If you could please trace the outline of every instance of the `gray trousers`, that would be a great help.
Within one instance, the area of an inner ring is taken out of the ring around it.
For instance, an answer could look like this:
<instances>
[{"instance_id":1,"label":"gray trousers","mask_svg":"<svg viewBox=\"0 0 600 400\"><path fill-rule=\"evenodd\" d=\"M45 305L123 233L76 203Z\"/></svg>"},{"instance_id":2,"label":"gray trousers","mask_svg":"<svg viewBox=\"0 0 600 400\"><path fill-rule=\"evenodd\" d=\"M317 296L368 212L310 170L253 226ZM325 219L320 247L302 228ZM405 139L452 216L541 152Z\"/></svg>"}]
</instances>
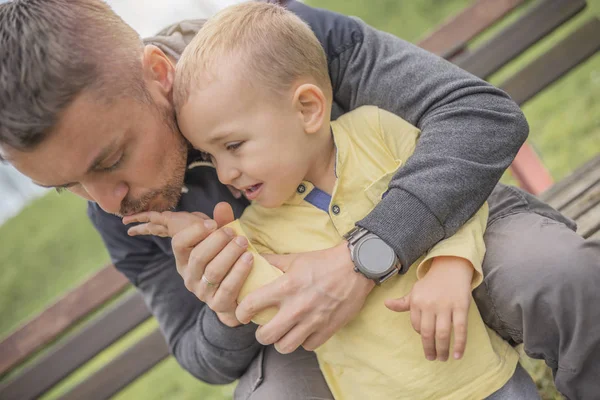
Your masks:
<instances>
[{"instance_id":1,"label":"gray trousers","mask_svg":"<svg viewBox=\"0 0 600 400\"><path fill-rule=\"evenodd\" d=\"M569 399L600 399L600 241L584 240L574 232L575 224L550 207L517 188L499 185L489 198L490 214L485 239L487 250L483 265L484 281L473 293L484 321L504 338L514 344L524 343L525 352L531 357L545 360L552 370L558 390ZM235 393L235 399L267 400L272 399L332 399L313 353L299 350L289 355L281 355L269 346L254 361L240 381ZM518 369L510 383L489 398L529 399L530 384Z\"/></svg>"}]
</instances>

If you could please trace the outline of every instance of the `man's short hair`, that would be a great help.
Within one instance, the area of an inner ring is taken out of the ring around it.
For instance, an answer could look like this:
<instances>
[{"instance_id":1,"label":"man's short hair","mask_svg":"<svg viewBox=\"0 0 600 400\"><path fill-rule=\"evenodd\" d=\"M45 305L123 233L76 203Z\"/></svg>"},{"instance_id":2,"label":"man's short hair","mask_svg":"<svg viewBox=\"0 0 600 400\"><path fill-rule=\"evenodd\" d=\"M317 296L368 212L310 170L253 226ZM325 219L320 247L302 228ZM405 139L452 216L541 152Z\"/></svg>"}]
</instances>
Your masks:
<instances>
[{"instance_id":1,"label":"man's short hair","mask_svg":"<svg viewBox=\"0 0 600 400\"><path fill-rule=\"evenodd\" d=\"M143 45L138 34L113 12L103 0L15 0L0 5L0 110L0 146L6 146L23 151L31 150L44 139L56 124L60 115L80 93L90 90L99 100L108 101L122 95L146 96L142 67L142 55Z\"/></svg>"},{"instance_id":2,"label":"man's short hair","mask_svg":"<svg viewBox=\"0 0 600 400\"><path fill-rule=\"evenodd\" d=\"M277 93L285 93L298 78L313 78L327 96L331 100L331 84L326 56L322 46L308 25L292 13L278 5L258 2L247 2L226 8L207 21L184 51L177 65L173 96L176 109L184 106L192 90L199 85L208 72L211 76L218 72L218 63L231 61L229 56L240 66L239 70L247 82L260 84Z\"/></svg>"}]
</instances>

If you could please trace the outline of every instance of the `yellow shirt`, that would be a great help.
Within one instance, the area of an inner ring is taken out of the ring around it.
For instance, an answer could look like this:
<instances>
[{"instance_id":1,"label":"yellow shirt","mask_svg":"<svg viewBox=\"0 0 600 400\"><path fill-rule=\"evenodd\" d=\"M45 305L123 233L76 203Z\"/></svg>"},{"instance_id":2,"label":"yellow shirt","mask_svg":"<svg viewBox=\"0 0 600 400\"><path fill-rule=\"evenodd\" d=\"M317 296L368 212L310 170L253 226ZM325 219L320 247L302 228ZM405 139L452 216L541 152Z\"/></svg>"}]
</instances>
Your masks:
<instances>
[{"instance_id":1,"label":"yellow shirt","mask_svg":"<svg viewBox=\"0 0 600 400\"><path fill-rule=\"evenodd\" d=\"M488 213L487 204L453 236L440 242L413 264L405 275L392 278L372 291L359 315L315 351L321 368L335 399L483 399L500 388L512 377L518 358L517 352L484 324L473 301L469 311L467 347L463 359L444 362L430 362L425 359L420 336L412 328L409 313L395 313L384 306L384 299L397 298L408 293L416 281L426 273L433 257L445 255L467 258L475 268L473 287L482 282L481 265L485 251L483 237ZM282 207L268 209L255 204L247 208L240 221L230 225L240 234L245 233L252 244L251 251L262 253L293 253L326 249L340 243L343 235L372 210L385 193L392 177L414 151L420 131L395 115L372 106L360 108L331 123L337 150L336 161L337 180L328 207L323 210L308 202L315 187L309 182L303 182L296 193ZM280 271L256 254L254 267L241 293L240 300L250 292L280 276ZM277 310L269 310L255 317L255 323L264 324Z\"/></svg>"}]
</instances>

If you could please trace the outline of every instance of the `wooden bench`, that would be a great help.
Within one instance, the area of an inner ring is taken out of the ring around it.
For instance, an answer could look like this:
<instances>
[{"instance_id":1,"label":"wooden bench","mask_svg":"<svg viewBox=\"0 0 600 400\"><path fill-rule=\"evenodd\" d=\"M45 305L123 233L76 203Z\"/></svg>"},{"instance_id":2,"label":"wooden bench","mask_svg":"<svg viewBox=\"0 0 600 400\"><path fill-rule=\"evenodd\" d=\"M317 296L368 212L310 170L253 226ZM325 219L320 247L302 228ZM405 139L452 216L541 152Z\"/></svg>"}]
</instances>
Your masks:
<instances>
[{"instance_id":1,"label":"wooden bench","mask_svg":"<svg viewBox=\"0 0 600 400\"><path fill-rule=\"evenodd\" d=\"M48 391L81 366L152 316L138 293L122 293L131 285L111 266L107 266L40 314L4 339L0 344L0 376L4 377L0 385L0 400L24 400L37 398ZM540 0L527 3L528 8L518 18L475 49L471 49L470 43L484 32L523 5L526 0L479 0L420 42L421 46L446 58L476 75L486 79L585 8L585 0ZM597 52L600 48L600 19L591 18L550 50L529 64L500 85L521 105ZM168 349L160 333L158 329L142 339L62 396L61 399L108 399L169 355ZM600 155L541 196L579 223L579 232L586 237L600 237ZM541 168L532 154L526 154L524 162L517 161L514 169L525 185L535 190L542 186L529 174L528 167ZM89 319L79 330L71 332L76 325L85 318ZM92 313L118 297L117 301L96 314ZM21 366L43 350L44 354Z\"/></svg>"}]
</instances>

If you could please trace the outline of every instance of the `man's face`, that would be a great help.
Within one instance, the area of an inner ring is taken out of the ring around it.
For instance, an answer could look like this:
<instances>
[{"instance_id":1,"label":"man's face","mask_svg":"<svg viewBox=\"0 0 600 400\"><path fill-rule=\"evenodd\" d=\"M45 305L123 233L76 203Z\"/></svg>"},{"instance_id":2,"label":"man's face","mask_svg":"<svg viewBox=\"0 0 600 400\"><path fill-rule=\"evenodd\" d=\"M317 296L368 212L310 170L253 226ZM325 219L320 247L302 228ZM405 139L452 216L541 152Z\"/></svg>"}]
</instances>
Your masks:
<instances>
[{"instance_id":1,"label":"man's face","mask_svg":"<svg viewBox=\"0 0 600 400\"><path fill-rule=\"evenodd\" d=\"M116 99L109 104L99 101L89 93L83 93L62 113L57 125L45 140L32 151L19 151L12 149L3 149L3 153L16 168L41 186L66 189L82 197L98 203L103 210L112 214L127 215L147 210L163 211L175 206L179 200L186 166L187 144L176 127L171 106L165 101L145 104L128 97Z\"/></svg>"},{"instance_id":2,"label":"man's face","mask_svg":"<svg viewBox=\"0 0 600 400\"><path fill-rule=\"evenodd\" d=\"M288 102L285 96L275 100L256 88L237 79L235 71L226 71L229 78L217 78L193 90L187 102L178 112L178 122L182 133L194 147L209 154L216 167L219 179L222 183L233 186L244 193L248 199L254 200L265 207L278 207L291 197L306 175L311 163L309 141L302 124L302 114L292 106L291 95Z\"/></svg>"}]
</instances>

